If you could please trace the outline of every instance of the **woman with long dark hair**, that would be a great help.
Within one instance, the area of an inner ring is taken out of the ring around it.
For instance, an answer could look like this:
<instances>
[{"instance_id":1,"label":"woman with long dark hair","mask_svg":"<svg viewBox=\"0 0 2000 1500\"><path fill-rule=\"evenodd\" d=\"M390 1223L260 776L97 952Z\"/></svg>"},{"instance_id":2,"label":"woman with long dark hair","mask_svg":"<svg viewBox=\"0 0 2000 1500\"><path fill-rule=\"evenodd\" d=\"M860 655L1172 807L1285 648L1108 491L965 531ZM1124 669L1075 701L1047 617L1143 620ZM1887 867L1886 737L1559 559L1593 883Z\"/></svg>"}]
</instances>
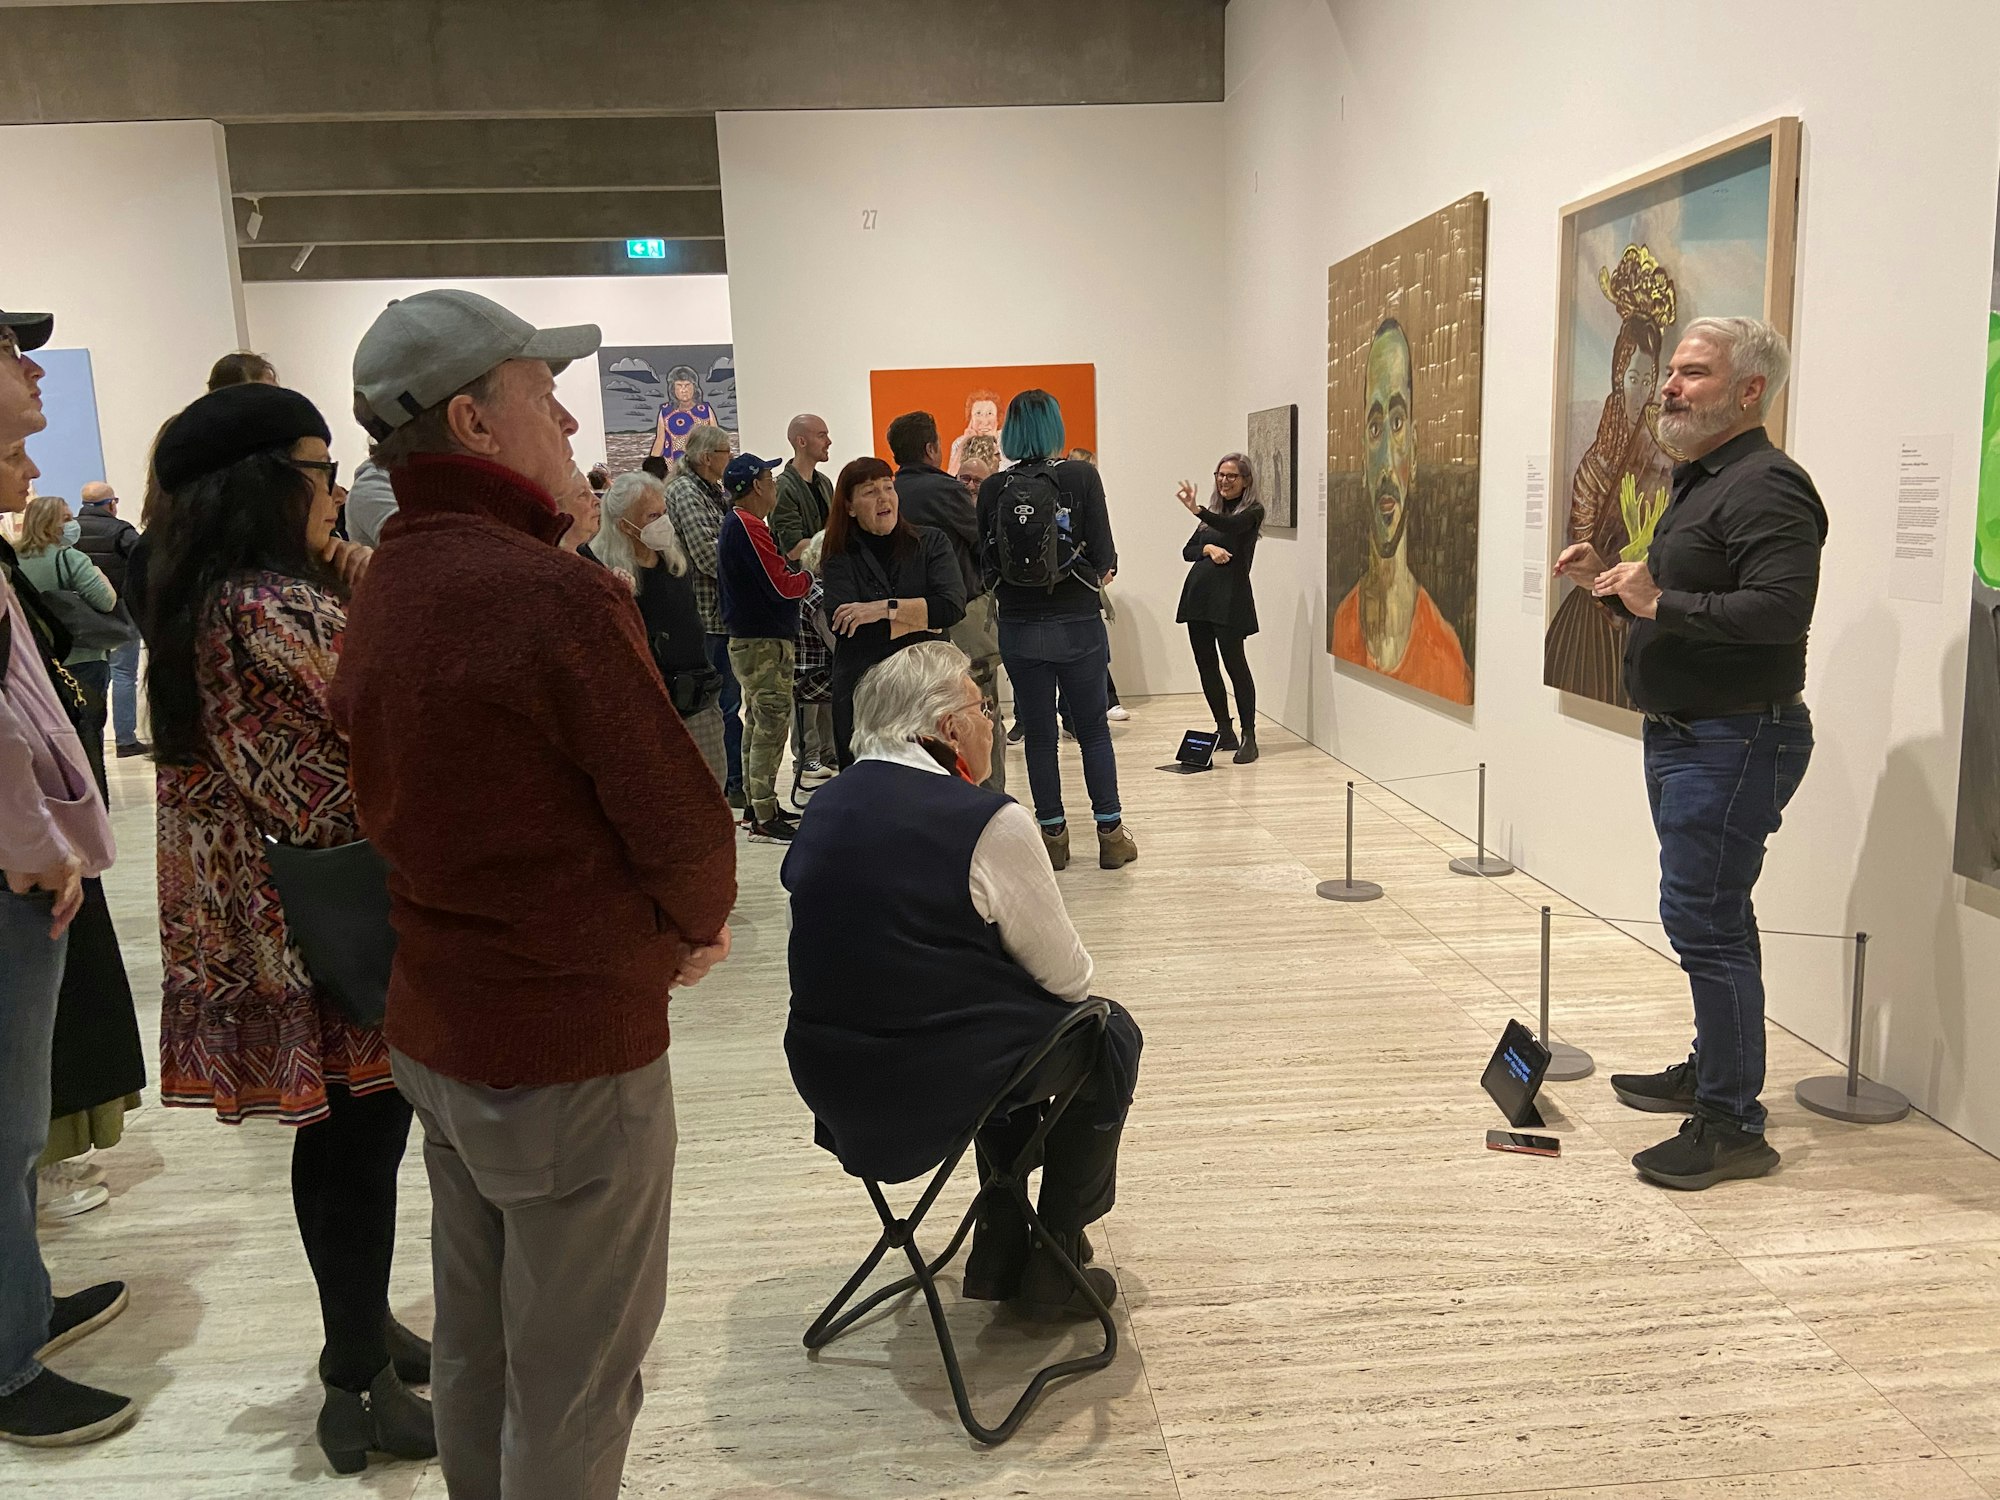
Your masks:
<instances>
[{"instance_id":1,"label":"woman with long dark hair","mask_svg":"<svg viewBox=\"0 0 2000 1500\"><path fill-rule=\"evenodd\" d=\"M854 687L868 668L911 645L939 638L963 618L966 606L965 581L948 537L933 528L915 526L902 517L892 466L869 455L849 462L838 475L822 547L823 604L836 636L831 677L835 743L842 768L852 763L851 742Z\"/></svg>"},{"instance_id":2,"label":"woman with long dark hair","mask_svg":"<svg viewBox=\"0 0 2000 1500\"><path fill-rule=\"evenodd\" d=\"M212 1108L226 1124L267 1117L293 1128L292 1193L301 1237L317 1284L325 1338L318 1366L325 1393L316 1435L337 1471L360 1470L370 1450L416 1460L436 1454L430 1407L404 1387L429 1380L429 1346L391 1319L387 1293L395 1229L396 1180L412 1112L394 1085L381 1028L356 1023L319 990L290 938L264 852L264 839L320 849L360 839L346 746L328 715L325 698L339 661L347 595L369 553L332 535L342 499L324 420L303 395L255 382L210 393L183 412L160 439L153 462L171 504L160 522L150 572L147 684L158 773L158 877L164 971L160 1087L165 1105Z\"/></svg>"},{"instance_id":3,"label":"woman with long dark hair","mask_svg":"<svg viewBox=\"0 0 2000 1500\"><path fill-rule=\"evenodd\" d=\"M1235 751L1235 764L1251 764L1260 756L1255 737L1256 694L1243 642L1258 629L1250 569L1266 512L1254 493L1255 473L1246 454L1231 452L1218 461L1214 474L1214 491L1206 508L1197 504L1195 485L1182 480L1176 499L1198 522L1183 550L1190 565L1176 617L1187 626L1204 694L1218 730L1217 749ZM1242 731L1240 742L1232 725L1219 655L1234 688Z\"/></svg>"}]
</instances>

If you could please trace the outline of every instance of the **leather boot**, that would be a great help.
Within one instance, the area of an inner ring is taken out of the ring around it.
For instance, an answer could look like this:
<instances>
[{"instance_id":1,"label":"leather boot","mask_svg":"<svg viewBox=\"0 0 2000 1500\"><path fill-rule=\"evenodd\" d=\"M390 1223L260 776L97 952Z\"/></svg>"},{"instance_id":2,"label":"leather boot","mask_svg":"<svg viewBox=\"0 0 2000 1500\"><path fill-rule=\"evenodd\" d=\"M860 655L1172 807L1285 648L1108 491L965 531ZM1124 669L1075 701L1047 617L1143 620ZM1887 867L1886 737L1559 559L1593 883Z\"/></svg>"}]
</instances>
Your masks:
<instances>
[{"instance_id":1,"label":"leather boot","mask_svg":"<svg viewBox=\"0 0 2000 1500\"><path fill-rule=\"evenodd\" d=\"M389 1321L386 1342L391 1361L399 1378L407 1385L429 1385L431 1381L431 1345L392 1316Z\"/></svg>"},{"instance_id":2,"label":"leather boot","mask_svg":"<svg viewBox=\"0 0 2000 1500\"><path fill-rule=\"evenodd\" d=\"M1240 765L1252 763L1258 759L1259 753L1254 730L1246 726L1242 738L1241 745L1233 757L1233 762Z\"/></svg>"},{"instance_id":3,"label":"leather boot","mask_svg":"<svg viewBox=\"0 0 2000 1500\"><path fill-rule=\"evenodd\" d=\"M1099 865L1104 869L1115 869L1135 861L1140 856L1136 844L1123 822L1108 832L1101 827L1098 832L1100 851Z\"/></svg>"},{"instance_id":4,"label":"leather boot","mask_svg":"<svg viewBox=\"0 0 2000 1500\"><path fill-rule=\"evenodd\" d=\"M1017 1295L1030 1250L1031 1234L1026 1221L1011 1198L983 1205L975 1224L962 1284L962 1295L971 1300L1006 1301Z\"/></svg>"},{"instance_id":5,"label":"leather boot","mask_svg":"<svg viewBox=\"0 0 2000 1500\"><path fill-rule=\"evenodd\" d=\"M1065 869L1069 861L1070 854L1069 833L1066 825L1061 831L1051 833L1046 827L1042 831L1044 844L1054 870L1060 871Z\"/></svg>"},{"instance_id":6,"label":"leather boot","mask_svg":"<svg viewBox=\"0 0 2000 1500\"><path fill-rule=\"evenodd\" d=\"M436 1457L437 1449L431 1404L408 1391L392 1364L386 1365L364 1392L349 1391L323 1382L325 1398L316 1426L317 1441L336 1474L360 1473L366 1468L370 1451L405 1460L427 1460Z\"/></svg>"},{"instance_id":7,"label":"leather boot","mask_svg":"<svg viewBox=\"0 0 2000 1500\"><path fill-rule=\"evenodd\" d=\"M1233 751L1239 748L1239 742L1232 721L1226 719L1219 722L1216 727L1217 739L1215 747L1217 751Z\"/></svg>"},{"instance_id":8,"label":"leather boot","mask_svg":"<svg viewBox=\"0 0 2000 1500\"><path fill-rule=\"evenodd\" d=\"M1076 1286L1047 1244L1037 1241L1022 1277L1019 1295L1010 1303L1014 1310L1031 1321L1044 1323L1097 1317L1096 1311ZM1109 1271L1083 1265L1083 1235L1080 1230L1066 1233L1052 1232L1056 1241L1080 1269L1096 1295L1108 1307L1114 1303L1118 1294L1117 1282Z\"/></svg>"}]
</instances>

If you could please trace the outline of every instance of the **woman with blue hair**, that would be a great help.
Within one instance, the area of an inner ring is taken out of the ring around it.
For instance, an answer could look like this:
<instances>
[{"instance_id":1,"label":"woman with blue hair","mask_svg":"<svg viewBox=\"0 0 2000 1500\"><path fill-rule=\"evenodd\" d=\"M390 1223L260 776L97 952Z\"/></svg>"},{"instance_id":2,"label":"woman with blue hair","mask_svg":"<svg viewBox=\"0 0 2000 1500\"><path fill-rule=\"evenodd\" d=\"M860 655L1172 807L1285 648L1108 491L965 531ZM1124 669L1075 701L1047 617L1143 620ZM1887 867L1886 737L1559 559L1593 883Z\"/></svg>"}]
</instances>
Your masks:
<instances>
[{"instance_id":1,"label":"woman with blue hair","mask_svg":"<svg viewBox=\"0 0 2000 1500\"><path fill-rule=\"evenodd\" d=\"M1036 816L1054 869L1067 867L1069 840L1058 757L1056 700L1059 687L1080 748L1098 839L1100 868L1115 869L1138 858L1136 843L1122 821L1114 750L1107 721L1108 639L1104 624L1102 590L1116 574L1117 558L1101 478L1089 463L1056 458L1066 450L1060 404L1039 388L1013 397L1001 434L1001 450L1014 465L982 483L977 504L984 572L998 603L1000 654L1014 688L1016 720L1026 728L1026 754Z\"/></svg>"}]
</instances>

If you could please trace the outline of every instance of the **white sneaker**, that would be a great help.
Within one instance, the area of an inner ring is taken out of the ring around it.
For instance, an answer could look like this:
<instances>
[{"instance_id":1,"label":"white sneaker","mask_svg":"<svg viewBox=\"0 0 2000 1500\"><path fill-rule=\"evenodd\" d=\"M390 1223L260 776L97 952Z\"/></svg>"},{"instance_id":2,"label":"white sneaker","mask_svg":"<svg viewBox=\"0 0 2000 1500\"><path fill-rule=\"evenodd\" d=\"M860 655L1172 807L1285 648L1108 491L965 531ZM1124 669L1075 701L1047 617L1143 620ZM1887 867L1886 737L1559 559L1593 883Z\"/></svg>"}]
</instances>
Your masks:
<instances>
[{"instance_id":1,"label":"white sneaker","mask_svg":"<svg viewBox=\"0 0 2000 1500\"><path fill-rule=\"evenodd\" d=\"M1131 717L1127 709L1121 705L1112 705L1107 710L1107 719L1113 722L1127 722Z\"/></svg>"},{"instance_id":2,"label":"white sneaker","mask_svg":"<svg viewBox=\"0 0 2000 1500\"><path fill-rule=\"evenodd\" d=\"M824 785L835 777L835 771L817 762L808 762L802 771L799 784L803 789L812 790Z\"/></svg>"},{"instance_id":3,"label":"white sneaker","mask_svg":"<svg viewBox=\"0 0 2000 1500\"><path fill-rule=\"evenodd\" d=\"M40 1215L54 1221L77 1216L103 1206L110 1199L109 1189L100 1182L83 1180L79 1164L63 1161L38 1171L37 1196Z\"/></svg>"}]
</instances>

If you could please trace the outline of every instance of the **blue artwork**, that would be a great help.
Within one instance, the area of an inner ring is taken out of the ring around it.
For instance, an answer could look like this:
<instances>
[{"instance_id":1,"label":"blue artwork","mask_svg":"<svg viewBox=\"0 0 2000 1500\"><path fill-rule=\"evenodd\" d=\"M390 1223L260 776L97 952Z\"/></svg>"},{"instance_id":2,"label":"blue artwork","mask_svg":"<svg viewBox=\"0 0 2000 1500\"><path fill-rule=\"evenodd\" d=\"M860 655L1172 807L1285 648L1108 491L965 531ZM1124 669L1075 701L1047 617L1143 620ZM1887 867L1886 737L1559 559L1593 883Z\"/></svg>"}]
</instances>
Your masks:
<instances>
[{"instance_id":1,"label":"blue artwork","mask_svg":"<svg viewBox=\"0 0 2000 1500\"><path fill-rule=\"evenodd\" d=\"M738 425L734 366L731 345L605 347L598 352L608 462L613 474L635 469L649 453L677 461L694 426L717 425L735 437Z\"/></svg>"},{"instance_id":2,"label":"blue artwork","mask_svg":"<svg viewBox=\"0 0 2000 1500\"><path fill-rule=\"evenodd\" d=\"M41 385L47 428L27 440L27 452L42 472L36 483L37 494L61 496L75 513L83 484L106 479L90 353L84 349L42 349L33 356L46 372Z\"/></svg>"}]
</instances>

